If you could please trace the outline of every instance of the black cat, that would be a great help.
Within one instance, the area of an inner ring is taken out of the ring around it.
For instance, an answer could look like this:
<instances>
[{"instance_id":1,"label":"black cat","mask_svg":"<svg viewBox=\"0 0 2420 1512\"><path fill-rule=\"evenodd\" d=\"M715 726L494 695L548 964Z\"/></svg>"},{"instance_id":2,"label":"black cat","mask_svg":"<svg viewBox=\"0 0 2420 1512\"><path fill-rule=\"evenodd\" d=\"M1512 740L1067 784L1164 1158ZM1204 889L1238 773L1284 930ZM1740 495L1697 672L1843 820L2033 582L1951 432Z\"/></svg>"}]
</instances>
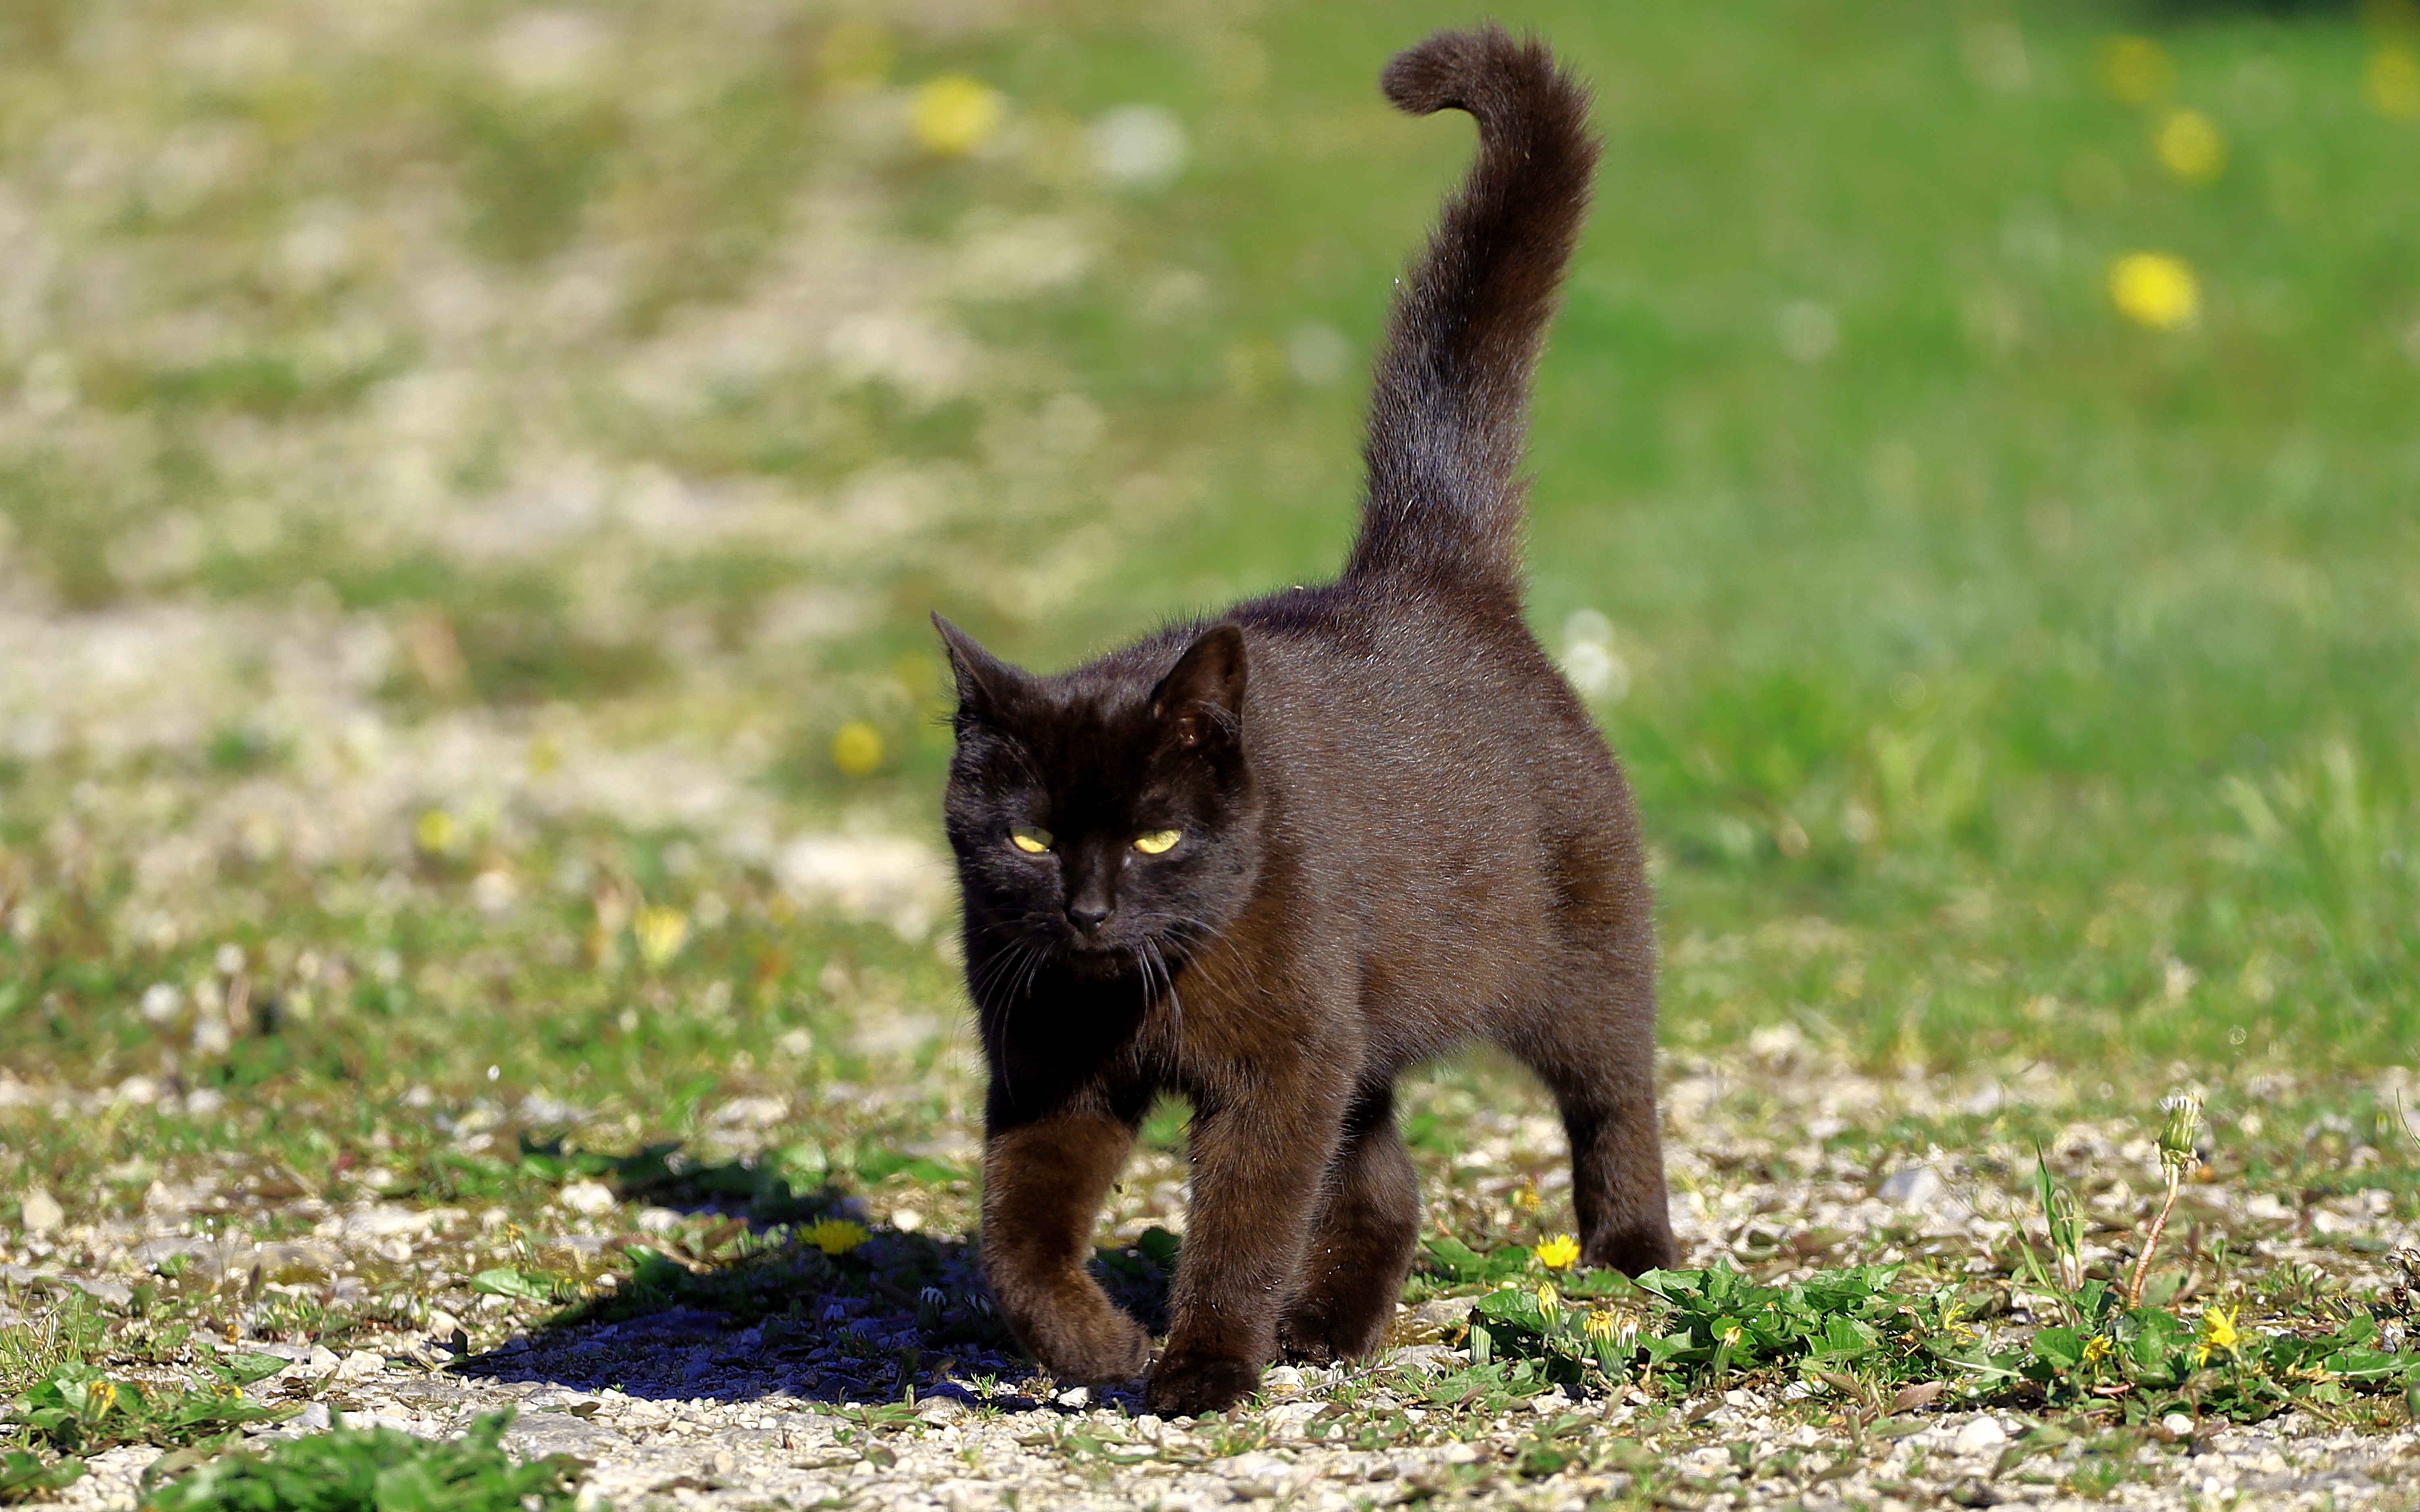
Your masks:
<instances>
[{"instance_id":1,"label":"black cat","mask_svg":"<svg viewBox=\"0 0 2420 1512\"><path fill-rule=\"evenodd\" d=\"M1147 1388L1151 1409L1172 1415L1221 1410L1252 1390L1274 1354L1328 1361L1379 1343L1413 1256L1420 1211L1414 1172L1391 1113L1397 1073L1479 1037L1531 1066L1557 1098L1570 1139L1585 1263L1637 1273L1674 1260L1653 1098L1652 907L1628 787L1581 706L1520 617L1520 459L1529 376L1585 208L1597 147L1586 126L1587 93L1541 47L1491 27L1435 36L1392 60L1382 87L1406 112L1461 108L1478 118L1481 155L1399 297L1375 378L1361 535L1339 581L1239 605L1217 623L1170 629L1075 671L1043 677L1012 669L939 617L960 699L945 818L963 884L968 976L990 1067L982 1243L987 1277L1018 1338L1059 1379L1108 1383L1143 1373L1151 1340L1085 1273L1099 1210L1150 1103L1164 1090L1190 1101L1191 1209L1171 1302L1173 1328Z\"/></svg>"}]
</instances>

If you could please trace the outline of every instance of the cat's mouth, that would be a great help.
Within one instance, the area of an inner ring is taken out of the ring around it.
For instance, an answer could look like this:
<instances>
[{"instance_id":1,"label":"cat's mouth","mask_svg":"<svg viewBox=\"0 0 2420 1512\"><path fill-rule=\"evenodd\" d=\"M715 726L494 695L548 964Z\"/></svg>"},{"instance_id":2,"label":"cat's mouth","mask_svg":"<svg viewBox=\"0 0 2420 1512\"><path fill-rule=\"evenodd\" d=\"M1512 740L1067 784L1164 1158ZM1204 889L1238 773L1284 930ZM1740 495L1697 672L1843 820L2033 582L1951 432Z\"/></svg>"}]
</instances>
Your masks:
<instances>
[{"instance_id":1,"label":"cat's mouth","mask_svg":"<svg viewBox=\"0 0 2420 1512\"><path fill-rule=\"evenodd\" d=\"M1063 969L1085 980L1136 979L1146 984L1165 983L1183 959L1174 942L1145 931L1104 931L1090 933L1070 929L1063 933L1056 955Z\"/></svg>"},{"instance_id":2,"label":"cat's mouth","mask_svg":"<svg viewBox=\"0 0 2420 1512\"><path fill-rule=\"evenodd\" d=\"M1137 952L1132 945L1105 932L1088 932L1068 928L1061 931L1057 950L1063 961L1089 975L1106 976L1122 974L1135 969Z\"/></svg>"}]
</instances>

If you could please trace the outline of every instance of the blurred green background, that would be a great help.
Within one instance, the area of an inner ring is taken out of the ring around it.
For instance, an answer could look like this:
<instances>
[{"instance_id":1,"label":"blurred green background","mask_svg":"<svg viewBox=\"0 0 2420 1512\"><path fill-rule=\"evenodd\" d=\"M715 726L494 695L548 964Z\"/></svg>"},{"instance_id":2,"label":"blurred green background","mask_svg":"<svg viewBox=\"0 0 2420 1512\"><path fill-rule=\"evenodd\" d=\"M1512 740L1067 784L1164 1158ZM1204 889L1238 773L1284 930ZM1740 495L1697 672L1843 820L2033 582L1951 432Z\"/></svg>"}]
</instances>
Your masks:
<instances>
[{"instance_id":1,"label":"blurred green background","mask_svg":"<svg viewBox=\"0 0 2420 1512\"><path fill-rule=\"evenodd\" d=\"M11 0L0 17L0 1059L23 1077L200 1088L514 1087L693 1106L708 1088L893 1076L965 1052L935 810L948 745L926 611L939 608L1016 659L1054 667L1180 614L1334 571L1351 533L1364 371L1394 277L1472 146L1466 121L1397 116L1373 85L1391 52L1467 11L1427 4L580 5ZM2420 1031L2420 9L1755 2L1715 8L1535 3L1497 7L1595 81L1606 166L1536 402L1532 617L1589 694L1640 791L1664 905L1668 1043L1809 1041L1877 1069L2355 1068L2408 1061Z\"/></svg>"}]
</instances>

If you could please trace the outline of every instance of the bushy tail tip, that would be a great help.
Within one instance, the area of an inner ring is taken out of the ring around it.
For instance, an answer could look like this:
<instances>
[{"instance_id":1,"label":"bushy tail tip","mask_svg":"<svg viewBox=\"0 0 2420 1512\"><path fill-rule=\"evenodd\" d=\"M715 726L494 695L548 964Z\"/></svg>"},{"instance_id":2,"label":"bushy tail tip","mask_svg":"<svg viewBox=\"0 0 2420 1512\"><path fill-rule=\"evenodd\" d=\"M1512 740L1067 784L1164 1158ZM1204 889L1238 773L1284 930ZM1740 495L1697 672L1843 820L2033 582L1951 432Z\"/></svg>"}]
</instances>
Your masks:
<instances>
[{"instance_id":1,"label":"bushy tail tip","mask_svg":"<svg viewBox=\"0 0 2420 1512\"><path fill-rule=\"evenodd\" d=\"M1484 127L1503 118L1509 107L1541 93L1559 93L1559 81L1549 51L1535 39L1519 40L1491 22L1469 30L1439 32L1396 55L1381 74L1381 88L1390 101L1408 114L1426 115L1444 109L1461 109L1478 117Z\"/></svg>"}]
</instances>

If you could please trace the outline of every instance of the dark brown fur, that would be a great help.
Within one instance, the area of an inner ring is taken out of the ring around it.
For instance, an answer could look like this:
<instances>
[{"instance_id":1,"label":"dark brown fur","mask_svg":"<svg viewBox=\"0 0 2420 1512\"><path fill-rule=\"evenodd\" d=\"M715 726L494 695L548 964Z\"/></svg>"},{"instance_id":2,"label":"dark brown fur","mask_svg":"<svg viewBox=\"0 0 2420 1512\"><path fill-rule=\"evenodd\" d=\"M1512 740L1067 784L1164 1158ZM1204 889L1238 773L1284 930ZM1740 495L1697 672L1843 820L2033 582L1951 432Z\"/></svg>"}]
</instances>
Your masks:
<instances>
[{"instance_id":1,"label":"dark brown fur","mask_svg":"<svg viewBox=\"0 0 2420 1512\"><path fill-rule=\"evenodd\" d=\"M1166 1414L1219 1411L1254 1388L1269 1359L1353 1357L1379 1343L1414 1254L1419 1197L1391 1105L1397 1074L1475 1038L1494 1041L1535 1070L1558 1102L1569 1134L1585 1262L1636 1273L1673 1261L1653 1100L1652 912L1629 791L1586 714L1522 622L1518 594L1519 460L1529 375L1582 215L1596 148L1585 127L1586 95L1540 47L1490 28L1435 36L1392 61L1383 87L1407 112L1462 108L1479 118L1481 153L1401 296L1376 377L1363 531L1340 581L1237 606L1217 624L1172 628L1078 670L1044 678L1010 668L942 621L961 699L945 818L963 880L968 971L990 1069L983 1244L987 1278L1018 1338L1063 1381L1109 1382L1143 1373L1151 1340L1086 1274L1094 1223L1150 1102L1164 1091L1191 1102L1192 1208L1171 1300L1172 1330L1147 1387L1150 1407ZM1049 831L1049 850L1028 855L1010 842L1016 825ZM1162 856L1140 852L1136 837L1173 828L1185 838Z\"/></svg>"}]
</instances>

